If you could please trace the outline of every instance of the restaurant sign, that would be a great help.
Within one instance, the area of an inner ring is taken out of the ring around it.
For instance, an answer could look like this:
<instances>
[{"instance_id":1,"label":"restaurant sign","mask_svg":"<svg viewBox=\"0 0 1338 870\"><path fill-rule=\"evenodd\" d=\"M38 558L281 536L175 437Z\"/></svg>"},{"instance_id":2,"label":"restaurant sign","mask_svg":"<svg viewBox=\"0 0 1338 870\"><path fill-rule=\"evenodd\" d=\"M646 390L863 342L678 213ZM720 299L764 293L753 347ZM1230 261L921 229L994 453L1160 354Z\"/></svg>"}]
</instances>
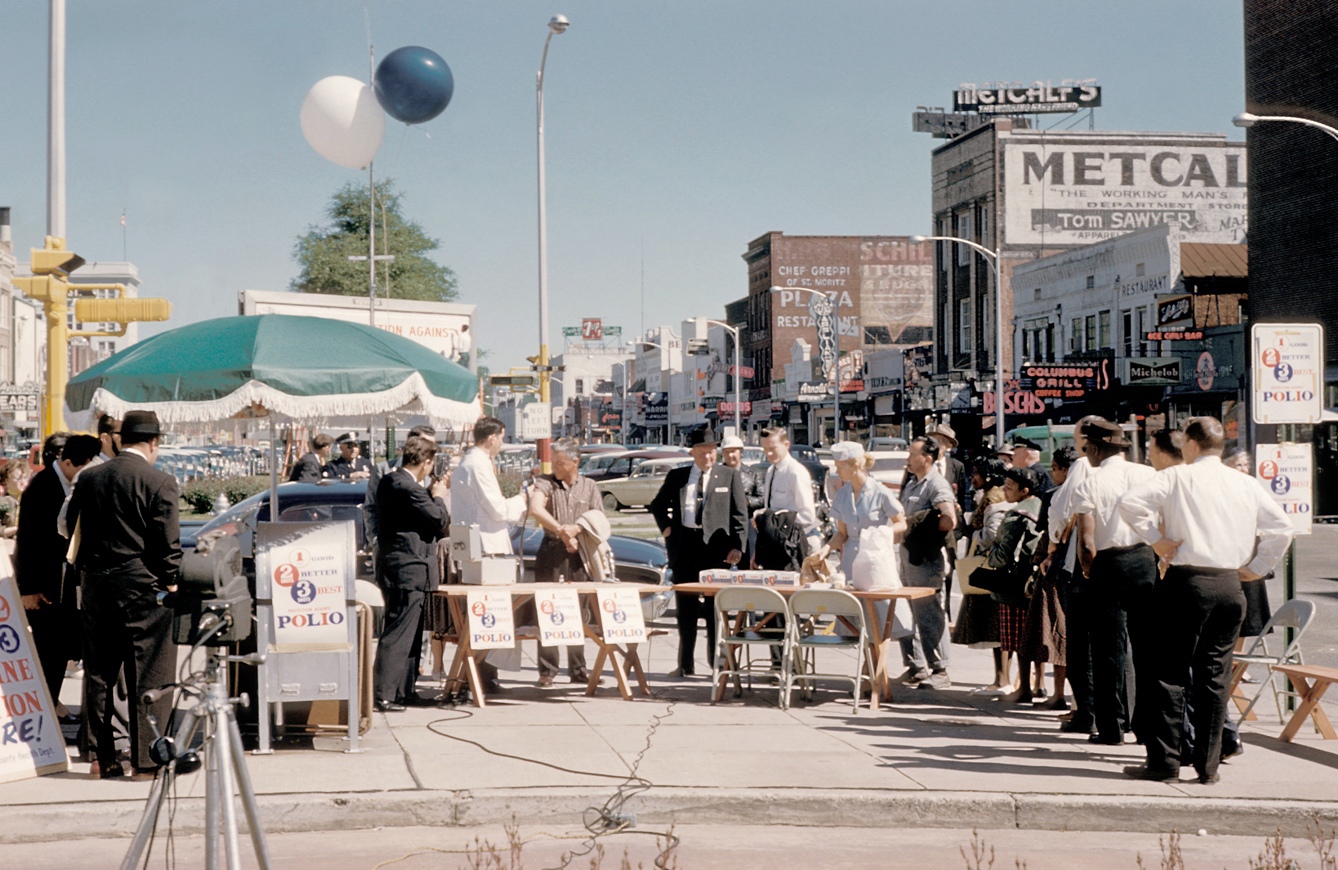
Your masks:
<instances>
[{"instance_id":1,"label":"restaurant sign","mask_svg":"<svg viewBox=\"0 0 1338 870\"><path fill-rule=\"evenodd\" d=\"M1169 296L1158 296L1156 304L1156 326L1158 330L1170 330L1181 329L1194 326L1194 318L1193 295L1180 294Z\"/></svg>"}]
</instances>

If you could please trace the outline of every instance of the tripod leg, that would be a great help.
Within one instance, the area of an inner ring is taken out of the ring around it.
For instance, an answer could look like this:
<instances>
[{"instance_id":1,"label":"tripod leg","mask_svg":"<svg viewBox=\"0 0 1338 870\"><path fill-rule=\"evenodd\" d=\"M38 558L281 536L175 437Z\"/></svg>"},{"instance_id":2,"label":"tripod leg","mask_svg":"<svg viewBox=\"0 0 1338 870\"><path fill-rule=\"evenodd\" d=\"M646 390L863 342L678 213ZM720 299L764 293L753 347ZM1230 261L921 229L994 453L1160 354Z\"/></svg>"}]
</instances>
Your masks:
<instances>
[{"instance_id":1,"label":"tripod leg","mask_svg":"<svg viewBox=\"0 0 1338 870\"><path fill-rule=\"evenodd\" d=\"M144 852L155 831L161 808L168 796L175 777L175 761L163 769L153 784L139 825L136 830L132 843L121 865L121 870L131 870L141 864L144 858ZM193 708L183 714L174 737L177 746L184 749L188 747L197 724L197 716Z\"/></svg>"},{"instance_id":2,"label":"tripod leg","mask_svg":"<svg viewBox=\"0 0 1338 870\"><path fill-rule=\"evenodd\" d=\"M234 716L229 710L227 718L227 728L232 751L231 755L243 808L247 821L254 850L260 870L269 870L271 863L254 793L243 753L239 729Z\"/></svg>"},{"instance_id":3,"label":"tripod leg","mask_svg":"<svg viewBox=\"0 0 1338 870\"><path fill-rule=\"evenodd\" d=\"M230 709L226 704L214 706L214 745L216 756L217 783L215 789L221 799L219 806L222 816L225 854L229 870L240 870L241 866L239 850L235 799L234 770L229 724Z\"/></svg>"},{"instance_id":4,"label":"tripod leg","mask_svg":"<svg viewBox=\"0 0 1338 870\"><path fill-rule=\"evenodd\" d=\"M206 786L205 821L205 870L218 870L218 853L220 798L221 788L219 766L217 712L211 709L204 746Z\"/></svg>"}]
</instances>

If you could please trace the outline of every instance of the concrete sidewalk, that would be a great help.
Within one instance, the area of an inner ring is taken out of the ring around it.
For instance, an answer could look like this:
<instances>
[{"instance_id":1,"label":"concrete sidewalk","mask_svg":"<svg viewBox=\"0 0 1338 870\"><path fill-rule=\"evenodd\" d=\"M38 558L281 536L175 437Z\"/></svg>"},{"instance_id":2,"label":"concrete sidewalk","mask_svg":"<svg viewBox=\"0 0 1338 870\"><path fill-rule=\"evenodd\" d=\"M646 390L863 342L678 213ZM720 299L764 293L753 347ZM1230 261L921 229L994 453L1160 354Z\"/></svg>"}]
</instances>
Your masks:
<instances>
[{"instance_id":1,"label":"concrete sidewalk","mask_svg":"<svg viewBox=\"0 0 1338 870\"><path fill-rule=\"evenodd\" d=\"M495 825L511 820L579 825L586 808L603 806L636 771L645 785L620 810L641 824L912 826L955 828L1224 833L1265 836L1280 828L1289 836L1301 836L1314 818L1338 824L1338 742L1324 742L1307 726L1294 744L1281 744L1271 702L1260 703L1260 720L1245 727L1247 751L1223 767L1221 784L1201 787L1188 771L1180 784L1141 783L1122 776L1121 766L1142 761L1141 746L1092 746L1083 736L1059 733L1057 713L1013 706L970 691L990 680L990 652L952 648L953 688L931 692L900 687L883 710L852 712L848 694L828 689L781 712L774 687L761 686L711 707L708 680L666 681L677 655L673 634L652 640L648 669L655 698L622 702L608 677L598 697L588 698L560 677L556 690L535 689L533 667L515 675L487 708L421 708L375 717L360 754L346 754L339 736L281 740L272 756L247 756L266 830L276 832L426 825ZM74 764L71 773L0 785L0 804L7 819L0 842L25 842L128 835L136 825L150 784L90 780L86 764ZM175 829L184 833L201 829L204 780L199 772L179 780ZM831 669L849 667L829 651ZM67 683L66 698L77 697L77 687Z\"/></svg>"}]
</instances>

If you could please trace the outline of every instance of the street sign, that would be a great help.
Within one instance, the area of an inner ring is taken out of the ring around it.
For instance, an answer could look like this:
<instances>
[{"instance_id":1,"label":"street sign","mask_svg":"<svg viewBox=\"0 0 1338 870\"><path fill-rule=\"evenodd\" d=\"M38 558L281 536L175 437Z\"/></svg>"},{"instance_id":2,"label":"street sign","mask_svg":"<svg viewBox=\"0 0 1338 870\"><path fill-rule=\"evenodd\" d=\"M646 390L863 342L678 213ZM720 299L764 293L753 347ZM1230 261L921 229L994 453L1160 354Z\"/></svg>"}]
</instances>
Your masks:
<instances>
[{"instance_id":1,"label":"street sign","mask_svg":"<svg viewBox=\"0 0 1338 870\"><path fill-rule=\"evenodd\" d=\"M1253 324L1251 330L1253 403L1252 415L1255 422L1261 424L1320 423L1322 413L1324 360L1323 329L1319 324Z\"/></svg>"},{"instance_id":2,"label":"street sign","mask_svg":"<svg viewBox=\"0 0 1338 870\"><path fill-rule=\"evenodd\" d=\"M521 433L521 439L529 441L552 438L551 404L547 403L535 402L524 406L522 410Z\"/></svg>"},{"instance_id":3,"label":"street sign","mask_svg":"<svg viewBox=\"0 0 1338 870\"><path fill-rule=\"evenodd\" d=\"M1291 520L1295 535L1307 535L1312 533L1313 511L1313 444L1257 444L1255 451L1255 468L1259 482Z\"/></svg>"},{"instance_id":4,"label":"street sign","mask_svg":"<svg viewBox=\"0 0 1338 870\"><path fill-rule=\"evenodd\" d=\"M830 378L833 364L835 365L837 357L837 335L834 314L834 302L826 295L814 295L810 297L809 310L810 316L814 319L817 329L818 357L821 362L823 378Z\"/></svg>"},{"instance_id":5,"label":"street sign","mask_svg":"<svg viewBox=\"0 0 1338 870\"><path fill-rule=\"evenodd\" d=\"M535 385L537 380L533 375L489 375L489 386L531 387Z\"/></svg>"},{"instance_id":6,"label":"street sign","mask_svg":"<svg viewBox=\"0 0 1338 870\"><path fill-rule=\"evenodd\" d=\"M685 353L689 355L700 356L705 356L710 354L710 347L707 339L695 338L686 339Z\"/></svg>"}]
</instances>

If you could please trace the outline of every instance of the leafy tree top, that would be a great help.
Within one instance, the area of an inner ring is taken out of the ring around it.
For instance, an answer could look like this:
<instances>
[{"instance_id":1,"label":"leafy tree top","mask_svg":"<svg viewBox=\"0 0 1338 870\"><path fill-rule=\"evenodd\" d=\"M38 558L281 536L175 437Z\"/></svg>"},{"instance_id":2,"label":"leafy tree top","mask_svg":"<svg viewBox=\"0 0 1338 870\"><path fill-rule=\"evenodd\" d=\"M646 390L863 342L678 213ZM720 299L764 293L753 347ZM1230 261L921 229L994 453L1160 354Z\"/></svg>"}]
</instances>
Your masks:
<instances>
[{"instance_id":1,"label":"leafy tree top","mask_svg":"<svg viewBox=\"0 0 1338 870\"><path fill-rule=\"evenodd\" d=\"M289 285L293 291L364 297L369 293L369 271L366 260L350 261L349 256L368 256L370 203L367 187L350 182L335 194L326 210L329 224L311 227L294 245L294 257L302 271ZM377 261L377 293L378 297L447 302L458 298L457 280L452 270L434 261L428 254L440 247L439 241L428 236L417 223L405 218L401 212L401 195L395 191L393 181L388 179L376 184L375 239L377 255L391 254L394 261Z\"/></svg>"}]
</instances>

